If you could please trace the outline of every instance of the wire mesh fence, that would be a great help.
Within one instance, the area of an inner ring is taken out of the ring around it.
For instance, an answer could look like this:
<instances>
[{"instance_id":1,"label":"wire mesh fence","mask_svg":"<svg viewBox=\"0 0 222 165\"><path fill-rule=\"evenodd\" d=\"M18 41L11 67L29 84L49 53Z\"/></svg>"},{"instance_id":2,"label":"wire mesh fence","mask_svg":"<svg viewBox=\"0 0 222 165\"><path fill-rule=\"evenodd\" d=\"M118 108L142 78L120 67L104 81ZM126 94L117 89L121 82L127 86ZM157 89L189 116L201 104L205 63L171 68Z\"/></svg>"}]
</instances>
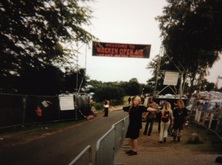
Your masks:
<instances>
[{"instance_id":1,"label":"wire mesh fence","mask_svg":"<svg viewBox=\"0 0 222 165\"><path fill-rule=\"evenodd\" d=\"M29 123L33 123L40 122L42 123L47 122L67 120L78 120L84 118L90 114L89 96L86 94L74 94L68 95L46 96L24 95L6 94L0 93L0 100L1 98L0 107L0 129L17 125L23 125Z\"/></svg>"}]
</instances>

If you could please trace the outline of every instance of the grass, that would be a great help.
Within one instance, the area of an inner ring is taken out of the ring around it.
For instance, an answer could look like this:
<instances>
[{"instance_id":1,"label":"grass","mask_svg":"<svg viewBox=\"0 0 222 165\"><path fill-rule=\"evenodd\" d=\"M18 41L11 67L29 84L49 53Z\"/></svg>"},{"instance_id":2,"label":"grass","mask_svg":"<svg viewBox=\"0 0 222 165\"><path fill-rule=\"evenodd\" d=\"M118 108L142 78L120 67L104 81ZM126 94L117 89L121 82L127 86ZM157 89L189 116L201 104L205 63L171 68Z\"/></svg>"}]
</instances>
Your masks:
<instances>
[{"instance_id":1,"label":"grass","mask_svg":"<svg viewBox=\"0 0 222 165\"><path fill-rule=\"evenodd\" d=\"M185 144L189 145L189 148L194 151L204 152L215 153L222 153L222 142L220 138L215 134L212 131L208 130L202 126L197 125L197 124L194 123L190 125L189 130L190 135L187 135L187 143ZM191 137L191 135L193 133L197 133L200 137L203 142L204 143L198 144L189 144L188 142ZM185 133L189 133L188 132L184 131Z\"/></svg>"},{"instance_id":2,"label":"grass","mask_svg":"<svg viewBox=\"0 0 222 165\"><path fill-rule=\"evenodd\" d=\"M20 126L18 126L1 130L0 131L0 146L3 148L16 145L17 144L25 143L34 139L40 138L53 133L58 132L65 129L76 125L85 121L86 120L80 120L76 121L69 121L50 123L44 123L38 124L38 123L30 125Z\"/></svg>"}]
</instances>

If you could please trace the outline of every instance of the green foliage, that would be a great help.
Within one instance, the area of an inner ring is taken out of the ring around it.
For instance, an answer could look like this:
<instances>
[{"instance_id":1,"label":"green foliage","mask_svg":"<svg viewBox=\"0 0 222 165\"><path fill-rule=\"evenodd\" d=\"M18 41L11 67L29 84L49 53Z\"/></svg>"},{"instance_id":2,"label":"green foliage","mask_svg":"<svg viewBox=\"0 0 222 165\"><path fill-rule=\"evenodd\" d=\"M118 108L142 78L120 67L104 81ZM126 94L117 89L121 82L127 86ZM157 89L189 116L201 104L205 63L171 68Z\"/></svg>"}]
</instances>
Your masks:
<instances>
[{"instance_id":1,"label":"green foliage","mask_svg":"<svg viewBox=\"0 0 222 165\"><path fill-rule=\"evenodd\" d=\"M126 95L132 95L130 96L137 95L138 95L142 93L142 86L139 84L137 79L136 78L132 78L129 82L122 83L120 84L121 86L124 90Z\"/></svg>"},{"instance_id":2,"label":"green foliage","mask_svg":"<svg viewBox=\"0 0 222 165\"><path fill-rule=\"evenodd\" d=\"M24 81L28 79L22 75L30 75L29 71L33 71L33 73L37 73L50 65L63 65L64 63L68 63L73 54L63 48L62 44L73 41L74 42L81 41L79 42L87 43L91 41L94 37L82 27L85 25L89 25L92 11L88 8L79 5L76 0L68 0L64 1L56 0L21 0L17 1L3 0L0 3L0 58L0 79L4 81L0 85L0 89L6 91L5 89L12 89L18 93L21 88L25 88L26 83L19 84L24 86L20 88L16 86L12 86L11 82L19 80ZM38 83L47 82L40 79L35 79L37 81L41 81ZM16 82L12 84L15 85L20 82ZM37 88L34 85L33 88Z\"/></svg>"},{"instance_id":3,"label":"green foliage","mask_svg":"<svg viewBox=\"0 0 222 165\"><path fill-rule=\"evenodd\" d=\"M95 101L94 106L96 109L97 110L103 110L104 108L104 102L96 102Z\"/></svg>"},{"instance_id":4,"label":"green foliage","mask_svg":"<svg viewBox=\"0 0 222 165\"><path fill-rule=\"evenodd\" d=\"M143 87L146 91L150 91L152 87L150 86L145 86L141 84L139 84L136 78L132 78L129 82L114 82L104 83L100 81L93 80L89 81L89 84L93 86L93 91L95 92L94 99L96 99L96 101L103 101L106 99L108 99L112 101L110 102L115 102L115 104L119 102L119 101L122 102L123 96L128 95L132 96L135 95L140 95L143 91Z\"/></svg>"},{"instance_id":5,"label":"green foliage","mask_svg":"<svg viewBox=\"0 0 222 165\"><path fill-rule=\"evenodd\" d=\"M151 84L148 83L147 85L141 84L141 88L140 86L141 90L141 93L145 94L149 94L147 93L152 94L154 90L154 84L149 83Z\"/></svg>"},{"instance_id":6,"label":"green foliage","mask_svg":"<svg viewBox=\"0 0 222 165\"><path fill-rule=\"evenodd\" d=\"M103 104L106 99L110 100L111 105L119 105L124 103L124 96L128 95L129 96L139 95L143 93L152 93L153 89L153 86L149 85L139 84L136 78L132 78L129 82L110 82L104 83L100 81L95 80L91 80L87 83L93 86L93 90L95 94L94 94L93 98L98 104L99 102Z\"/></svg>"},{"instance_id":7,"label":"green foliage","mask_svg":"<svg viewBox=\"0 0 222 165\"><path fill-rule=\"evenodd\" d=\"M73 70L69 70L67 68L64 76L64 80L65 78L63 89L64 87L63 91L76 92L78 91L79 86L83 87L86 83L86 80L87 78L85 74L85 69L81 69L77 72Z\"/></svg>"},{"instance_id":8,"label":"green foliage","mask_svg":"<svg viewBox=\"0 0 222 165\"><path fill-rule=\"evenodd\" d=\"M165 52L164 56L170 57L172 63L181 71L185 73L185 78L188 74L191 80L190 84L193 85L193 81L199 76L198 80L199 79L206 75L206 68L212 67L213 63L219 59L219 52L222 48L222 35L221 31L222 19L218 19L222 17L222 4L220 0L215 0L197 1L189 0L185 1L181 0L168 0L168 5L164 8L163 15L156 18L160 21L161 36L162 34Z\"/></svg>"},{"instance_id":9,"label":"green foliage","mask_svg":"<svg viewBox=\"0 0 222 165\"><path fill-rule=\"evenodd\" d=\"M119 87L114 85L109 85L105 84L95 90L95 93L94 98L96 101L97 102L102 102L106 100L107 99L114 103L117 103L122 101L124 96L125 95L124 90Z\"/></svg>"}]
</instances>

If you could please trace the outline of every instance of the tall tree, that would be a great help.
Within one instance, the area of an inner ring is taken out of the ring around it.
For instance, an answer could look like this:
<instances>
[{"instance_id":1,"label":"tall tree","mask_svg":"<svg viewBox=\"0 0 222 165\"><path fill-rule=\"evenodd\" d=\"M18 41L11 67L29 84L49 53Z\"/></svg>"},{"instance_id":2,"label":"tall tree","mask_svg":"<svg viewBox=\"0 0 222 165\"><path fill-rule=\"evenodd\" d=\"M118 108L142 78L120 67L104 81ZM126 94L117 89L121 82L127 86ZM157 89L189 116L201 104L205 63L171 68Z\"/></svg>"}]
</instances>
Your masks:
<instances>
[{"instance_id":1,"label":"tall tree","mask_svg":"<svg viewBox=\"0 0 222 165\"><path fill-rule=\"evenodd\" d=\"M207 68L212 67L213 63L219 59L219 52L222 48L222 41L221 32L220 28L222 24L222 20L220 19L222 15L222 2L219 0L204 0L206 1L199 0L195 1L191 0L167 0L169 4L164 8L163 15L156 18L160 21L160 28L162 32L163 44L167 54L184 72L184 81L189 74L192 81L196 78L197 74L201 80L205 73Z\"/></svg>"},{"instance_id":2,"label":"tall tree","mask_svg":"<svg viewBox=\"0 0 222 165\"><path fill-rule=\"evenodd\" d=\"M87 44L94 36L92 35L83 28L83 25L89 25L92 11L89 8L79 5L76 0L2 0L0 4L0 75L1 81L5 84L0 84L0 88L5 88L6 83L11 79L10 77L18 76L22 77L29 68L30 70L34 69L39 70L48 65L59 64L67 62L72 54L66 53L61 44L68 41L80 41Z\"/></svg>"}]
</instances>

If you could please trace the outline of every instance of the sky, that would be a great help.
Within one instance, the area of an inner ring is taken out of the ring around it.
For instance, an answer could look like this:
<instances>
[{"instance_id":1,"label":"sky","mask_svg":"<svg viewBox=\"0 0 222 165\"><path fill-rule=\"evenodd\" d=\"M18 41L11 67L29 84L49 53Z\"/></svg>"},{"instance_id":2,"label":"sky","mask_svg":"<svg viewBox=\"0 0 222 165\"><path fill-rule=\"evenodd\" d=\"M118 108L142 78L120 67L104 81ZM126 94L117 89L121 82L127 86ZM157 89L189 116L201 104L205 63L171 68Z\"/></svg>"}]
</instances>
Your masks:
<instances>
[{"instance_id":1,"label":"sky","mask_svg":"<svg viewBox=\"0 0 222 165\"><path fill-rule=\"evenodd\" d=\"M113 57L100 57L92 56L92 44L88 45L79 45L78 65L82 68L86 68L86 73L90 78L90 80L96 80L104 82L124 81L128 81L133 78L137 78L138 82L146 84L146 81L152 77L152 70L146 68L150 62L156 55L161 54L161 42L159 26L159 22L155 20L155 17L162 15L163 7L167 5L166 0L96 0L92 3L88 3L93 12L92 15L95 18L91 19L92 26L91 24L87 29L90 33L97 37L101 42L118 43L144 44L151 45L150 58L146 59ZM207 78L209 82L215 82L218 75L222 76L222 70L219 68L222 64L221 60L216 63L210 71L210 75ZM219 81L219 86L222 86L222 80Z\"/></svg>"}]
</instances>

